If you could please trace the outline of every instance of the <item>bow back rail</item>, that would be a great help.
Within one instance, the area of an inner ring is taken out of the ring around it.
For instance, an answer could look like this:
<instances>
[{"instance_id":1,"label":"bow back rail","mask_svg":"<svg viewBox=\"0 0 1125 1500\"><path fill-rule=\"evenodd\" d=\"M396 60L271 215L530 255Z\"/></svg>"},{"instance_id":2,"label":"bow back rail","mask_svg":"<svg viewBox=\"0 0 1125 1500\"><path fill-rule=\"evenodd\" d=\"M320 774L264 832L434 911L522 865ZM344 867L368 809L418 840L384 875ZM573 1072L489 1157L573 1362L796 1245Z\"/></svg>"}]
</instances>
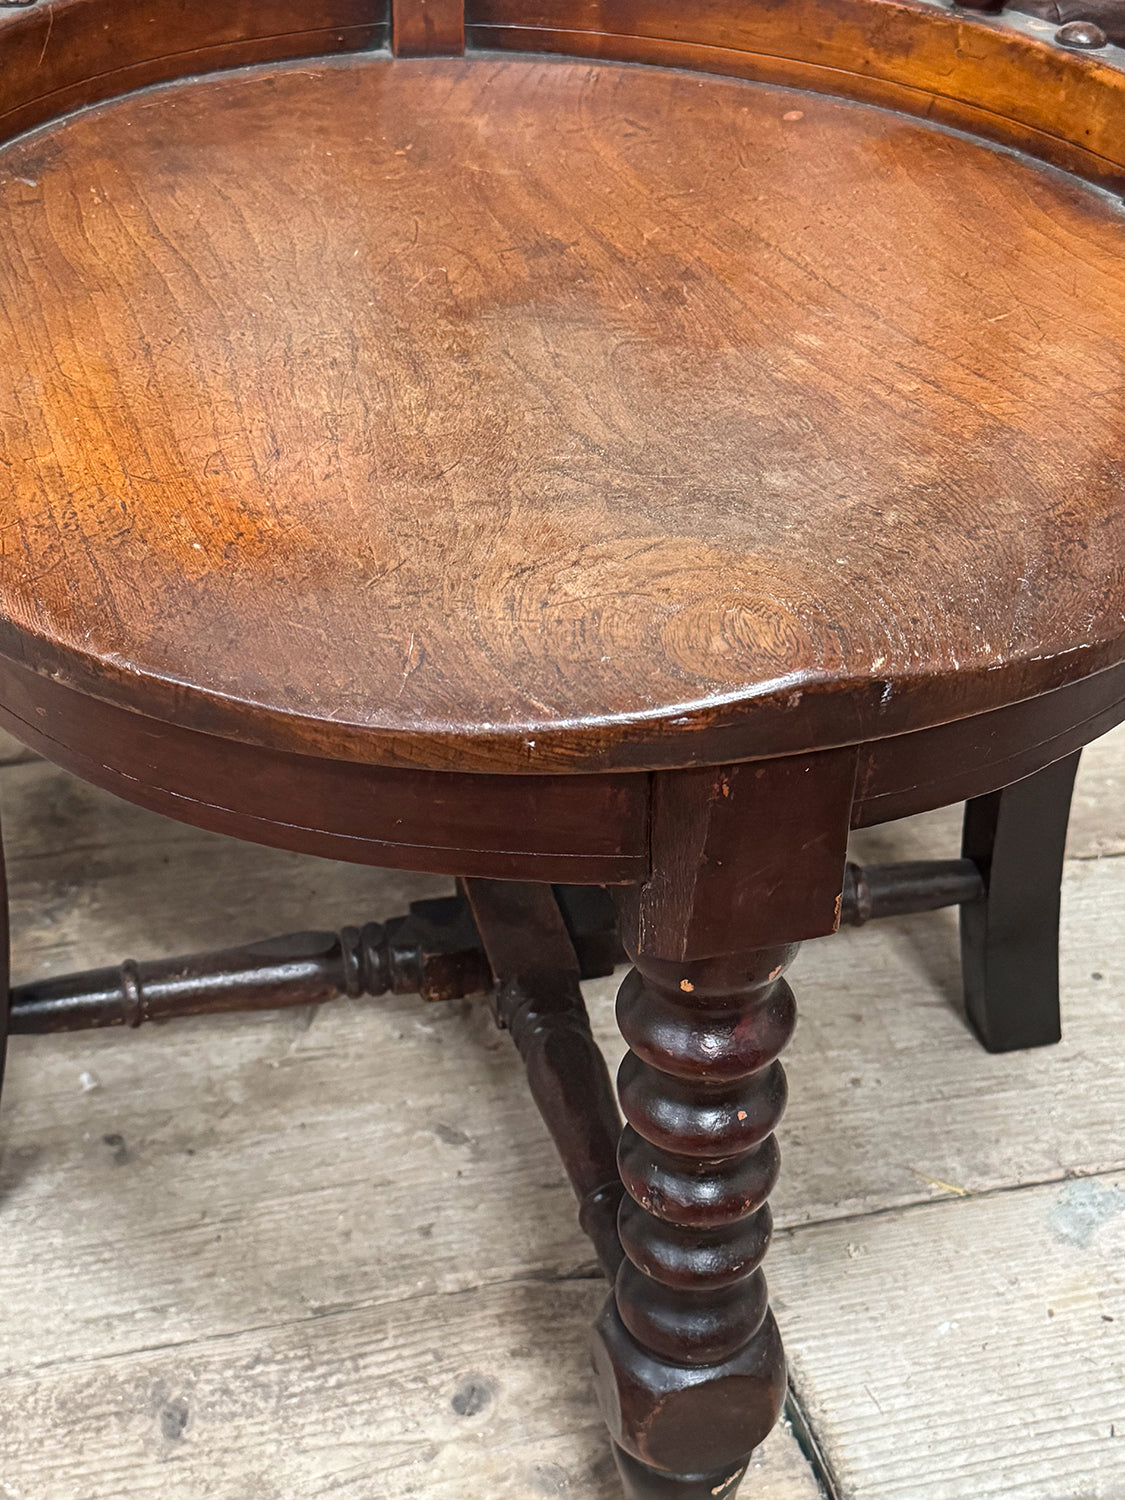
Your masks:
<instances>
[{"instance_id":1,"label":"bow back rail","mask_svg":"<svg viewBox=\"0 0 1125 1500\"><path fill-rule=\"evenodd\" d=\"M1013 0L1005 6L1004 0L959 0L964 8L997 15L1006 9L1034 17L1057 29L1054 41L1062 45L1092 50L1103 48L1109 43L1119 46L1125 45L1125 3L1121 0Z\"/></svg>"},{"instance_id":2,"label":"bow back rail","mask_svg":"<svg viewBox=\"0 0 1125 1500\"><path fill-rule=\"evenodd\" d=\"M265 62L390 48L403 57L484 49L543 52L669 65L803 87L889 106L1013 146L1107 186L1125 189L1125 5L1121 0L1027 0L1001 10L992 0L945 8L930 0L790 0L783 6L750 0L472 0L231 0L199 0L189 7L153 0L6 0L0 6L0 143L85 105L186 76ZM1099 27L1106 45L1095 35L1059 32L1083 21Z\"/></svg>"}]
</instances>

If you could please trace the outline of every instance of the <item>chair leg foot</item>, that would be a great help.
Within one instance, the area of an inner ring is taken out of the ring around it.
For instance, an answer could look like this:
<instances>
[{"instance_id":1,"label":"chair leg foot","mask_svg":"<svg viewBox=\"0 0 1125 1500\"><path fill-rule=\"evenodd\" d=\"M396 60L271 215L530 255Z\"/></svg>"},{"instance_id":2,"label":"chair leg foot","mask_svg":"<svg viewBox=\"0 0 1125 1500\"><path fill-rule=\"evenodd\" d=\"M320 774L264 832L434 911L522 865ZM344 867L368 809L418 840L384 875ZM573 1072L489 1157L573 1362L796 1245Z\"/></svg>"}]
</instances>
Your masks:
<instances>
[{"instance_id":1,"label":"chair leg foot","mask_svg":"<svg viewBox=\"0 0 1125 1500\"><path fill-rule=\"evenodd\" d=\"M1003 790L969 801L965 810L963 854L977 863L985 880L985 897L961 907L962 968L967 1019L987 1051L1004 1052L1058 1043L1061 1036L1058 971L1060 890L1071 797L1080 756L1078 752Z\"/></svg>"},{"instance_id":2,"label":"chair leg foot","mask_svg":"<svg viewBox=\"0 0 1125 1500\"><path fill-rule=\"evenodd\" d=\"M626 1500L721 1500L734 1495L747 1467L748 1460L707 1475L674 1475L653 1469L641 1463L615 1444L613 1449Z\"/></svg>"}]
</instances>

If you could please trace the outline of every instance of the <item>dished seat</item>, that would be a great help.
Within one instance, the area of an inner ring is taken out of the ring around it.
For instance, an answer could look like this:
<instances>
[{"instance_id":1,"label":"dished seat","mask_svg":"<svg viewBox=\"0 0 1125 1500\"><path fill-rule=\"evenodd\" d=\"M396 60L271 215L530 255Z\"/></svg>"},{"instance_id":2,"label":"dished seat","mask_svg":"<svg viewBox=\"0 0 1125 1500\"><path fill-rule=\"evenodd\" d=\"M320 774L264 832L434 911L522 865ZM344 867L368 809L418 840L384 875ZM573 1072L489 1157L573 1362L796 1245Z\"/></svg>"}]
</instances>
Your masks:
<instances>
[{"instance_id":1,"label":"dished seat","mask_svg":"<svg viewBox=\"0 0 1125 1500\"><path fill-rule=\"evenodd\" d=\"M376 55L248 70L147 90L17 140L0 159L0 653L119 706L255 744L381 764L497 771L635 770L690 762L692 730L725 725L729 760L890 735L996 708L1118 663L1124 651L1125 231L1119 206L1093 187L1004 150L876 108L742 81L621 65L524 58L396 62Z\"/></svg>"}]
</instances>

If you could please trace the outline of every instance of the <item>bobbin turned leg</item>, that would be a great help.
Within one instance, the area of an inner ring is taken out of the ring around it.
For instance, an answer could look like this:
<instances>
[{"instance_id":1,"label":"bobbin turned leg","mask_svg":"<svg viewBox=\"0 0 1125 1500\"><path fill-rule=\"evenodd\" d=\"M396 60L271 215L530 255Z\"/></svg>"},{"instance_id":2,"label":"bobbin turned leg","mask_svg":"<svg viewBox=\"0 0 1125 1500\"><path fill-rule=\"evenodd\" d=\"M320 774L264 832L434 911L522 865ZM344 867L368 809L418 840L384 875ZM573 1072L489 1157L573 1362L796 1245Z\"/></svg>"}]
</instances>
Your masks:
<instances>
[{"instance_id":1,"label":"bobbin turned leg","mask_svg":"<svg viewBox=\"0 0 1125 1500\"><path fill-rule=\"evenodd\" d=\"M657 777L653 813L653 880L622 898L622 936L635 965L619 991L618 1020L629 1049L617 1081L626 1124L618 1158L626 1193L618 1221L625 1258L594 1334L596 1381L628 1500L711 1500L733 1496L753 1450L766 1438L783 1408L786 1363L761 1268L772 1230L767 1200L780 1164L773 1132L786 1104L785 1076L778 1058L794 1029L796 1004L783 974L801 939L833 931L838 922L854 768L848 751Z\"/></svg>"},{"instance_id":2,"label":"bobbin turned leg","mask_svg":"<svg viewBox=\"0 0 1125 1500\"><path fill-rule=\"evenodd\" d=\"M602 1390L615 1385L617 1406L609 1413L628 1495L644 1500L666 1495L681 1500L732 1493L752 1451L774 1427L785 1396L785 1364L760 1265L769 1242L772 1221L766 1199L777 1177L778 1151L773 1132L784 1108L787 1087L778 1056L792 1033L796 1015L792 993L781 975L794 950L784 948L679 964L641 958L621 988L617 1016L631 1050L621 1070L618 1089L627 1120L619 1160L627 1195L618 1221L625 1257L599 1330L603 1351Z\"/></svg>"}]
</instances>

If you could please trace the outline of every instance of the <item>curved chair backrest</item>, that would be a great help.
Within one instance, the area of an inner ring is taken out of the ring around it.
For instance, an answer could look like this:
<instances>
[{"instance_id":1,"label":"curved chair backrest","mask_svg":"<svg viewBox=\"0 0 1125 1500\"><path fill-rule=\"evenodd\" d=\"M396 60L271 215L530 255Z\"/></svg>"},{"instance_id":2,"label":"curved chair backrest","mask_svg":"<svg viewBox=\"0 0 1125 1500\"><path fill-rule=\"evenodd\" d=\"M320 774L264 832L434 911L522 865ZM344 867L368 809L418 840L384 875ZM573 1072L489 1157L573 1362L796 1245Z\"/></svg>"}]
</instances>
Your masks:
<instances>
[{"instance_id":1,"label":"curved chair backrest","mask_svg":"<svg viewBox=\"0 0 1125 1500\"><path fill-rule=\"evenodd\" d=\"M188 8L171 0L8 0L0 5L0 141L76 108L156 82L264 61L393 47L398 56L457 53L464 48L533 51L677 66L791 85L880 104L953 126L1027 152L1110 189L1125 189L1125 52L1084 28L1085 47L1057 41L1059 23L1076 10L1098 17L1108 36L1125 38L1125 5L1119 0L1020 0L1020 7L998 11L995 0L950 9L927 0L558 0L197 0Z\"/></svg>"}]
</instances>

